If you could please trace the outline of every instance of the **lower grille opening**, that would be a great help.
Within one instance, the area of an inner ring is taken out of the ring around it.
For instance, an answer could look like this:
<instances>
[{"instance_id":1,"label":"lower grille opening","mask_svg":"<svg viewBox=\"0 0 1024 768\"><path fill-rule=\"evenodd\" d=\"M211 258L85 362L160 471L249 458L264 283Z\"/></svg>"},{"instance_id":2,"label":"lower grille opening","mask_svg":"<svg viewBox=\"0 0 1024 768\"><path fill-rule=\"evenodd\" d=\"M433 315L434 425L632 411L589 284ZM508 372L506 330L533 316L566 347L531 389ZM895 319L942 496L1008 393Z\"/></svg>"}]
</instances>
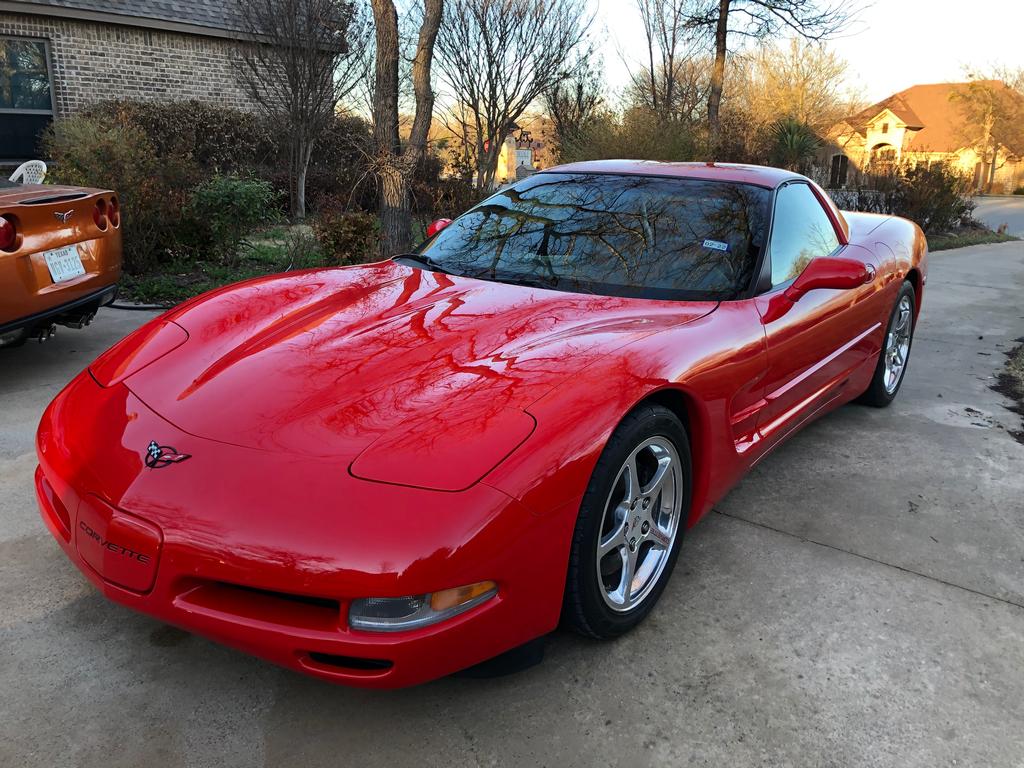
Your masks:
<instances>
[{"instance_id":1,"label":"lower grille opening","mask_svg":"<svg viewBox=\"0 0 1024 768\"><path fill-rule=\"evenodd\" d=\"M393 666L393 662L389 660L362 658L316 652L309 652L308 655L311 660L317 663L342 669L361 671L380 671L389 669Z\"/></svg>"},{"instance_id":2,"label":"lower grille opening","mask_svg":"<svg viewBox=\"0 0 1024 768\"><path fill-rule=\"evenodd\" d=\"M326 598L280 592L258 588L222 582L217 582L221 586L266 596L299 604L331 609L336 612L340 611L340 604L338 600Z\"/></svg>"},{"instance_id":3,"label":"lower grille opening","mask_svg":"<svg viewBox=\"0 0 1024 768\"><path fill-rule=\"evenodd\" d=\"M175 599L176 604L191 611L199 611L225 620L268 623L280 626L326 632L335 632L339 629L342 611L340 601L336 599L282 592L218 581L203 581L187 580L182 583L180 592Z\"/></svg>"}]
</instances>

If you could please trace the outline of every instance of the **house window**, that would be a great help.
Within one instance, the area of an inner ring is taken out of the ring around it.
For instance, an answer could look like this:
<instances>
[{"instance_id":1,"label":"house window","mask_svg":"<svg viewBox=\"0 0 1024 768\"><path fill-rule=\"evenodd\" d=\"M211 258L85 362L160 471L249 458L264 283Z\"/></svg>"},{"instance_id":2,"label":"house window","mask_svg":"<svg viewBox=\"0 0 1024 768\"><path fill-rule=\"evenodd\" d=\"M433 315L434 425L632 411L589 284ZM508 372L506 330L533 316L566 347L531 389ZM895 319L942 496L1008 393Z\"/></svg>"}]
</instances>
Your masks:
<instances>
[{"instance_id":1,"label":"house window","mask_svg":"<svg viewBox=\"0 0 1024 768\"><path fill-rule=\"evenodd\" d=\"M829 186L833 189L844 188L847 182L849 158L843 154L837 154L832 156L831 162L830 179Z\"/></svg>"},{"instance_id":2,"label":"house window","mask_svg":"<svg viewBox=\"0 0 1024 768\"><path fill-rule=\"evenodd\" d=\"M882 124L881 131L884 134L888 133L889 129L889 124L890 123L886 122Z\"/></svg>"},{"instance_id":3,"label":"house window","mask_svg":"<svg viewBox=\"0 0 1024 768\"><path fill-rule=\"evenodd\" d=\"M0 135L5 136L0 151L0 160L22 160L35 157L40 136L53 120L53 100L47 44L43 41L20 38L0 37Z\"/></svg>"}]
</instances>

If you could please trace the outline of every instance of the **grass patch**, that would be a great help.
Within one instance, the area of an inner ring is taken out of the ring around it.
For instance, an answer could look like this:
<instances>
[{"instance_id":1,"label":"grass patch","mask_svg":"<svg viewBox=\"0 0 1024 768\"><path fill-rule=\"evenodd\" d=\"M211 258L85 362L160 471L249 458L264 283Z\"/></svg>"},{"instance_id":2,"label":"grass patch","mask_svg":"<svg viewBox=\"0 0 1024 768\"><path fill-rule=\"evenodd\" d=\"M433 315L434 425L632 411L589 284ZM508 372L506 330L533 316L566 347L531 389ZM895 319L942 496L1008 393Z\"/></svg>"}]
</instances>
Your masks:
<instances>
[{"instance_id":1,"label":"grass patch","mask_svg":"<svg viewBox=\"0 0 1024 768\"><path fill-rule=\"evenodd\" d=\"M276 227L255 234L232 259L185 259L163 263L158 270L139 275L125 274L121 283L121 294L126 300L149 304L173 305L197 295L224 285L256 277L288 271L329 265L307 227Z\"/></svg>"},{"instance_id":2,"label":"grass patch","mask_svg":"<svg viewBox=\"0 0 1024 768\"><path fill-rule=\"evenodd\" d=\"M927 237L929 250L933 252L984 244L1000 243L1018 240L1019 238L1003 233L996 232L988 229L976 228L970 228L959 232L934 234Z\"/></svg>"}]
</instances>

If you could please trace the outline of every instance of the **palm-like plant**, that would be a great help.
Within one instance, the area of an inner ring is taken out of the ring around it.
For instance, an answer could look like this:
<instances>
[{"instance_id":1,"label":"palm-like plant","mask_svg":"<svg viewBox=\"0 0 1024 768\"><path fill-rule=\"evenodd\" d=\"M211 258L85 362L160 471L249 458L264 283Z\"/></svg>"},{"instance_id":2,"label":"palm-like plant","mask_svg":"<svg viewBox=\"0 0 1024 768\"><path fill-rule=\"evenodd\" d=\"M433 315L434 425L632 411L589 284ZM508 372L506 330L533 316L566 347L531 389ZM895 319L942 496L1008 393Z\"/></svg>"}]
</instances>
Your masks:
<instances>
[{"instance_id":1,"label":"palm-like plant","mask_svg":"<svg viewBox=\"0 0 1024 768\"><path fill-rule=\"evenodd\" d=\"M770 151L772 162L776 165L794 171L803 171L811 164L821 144L813 129L806 124L792 117L786 117L774 123L770 129Z\"/></svg>"}]
</instances>

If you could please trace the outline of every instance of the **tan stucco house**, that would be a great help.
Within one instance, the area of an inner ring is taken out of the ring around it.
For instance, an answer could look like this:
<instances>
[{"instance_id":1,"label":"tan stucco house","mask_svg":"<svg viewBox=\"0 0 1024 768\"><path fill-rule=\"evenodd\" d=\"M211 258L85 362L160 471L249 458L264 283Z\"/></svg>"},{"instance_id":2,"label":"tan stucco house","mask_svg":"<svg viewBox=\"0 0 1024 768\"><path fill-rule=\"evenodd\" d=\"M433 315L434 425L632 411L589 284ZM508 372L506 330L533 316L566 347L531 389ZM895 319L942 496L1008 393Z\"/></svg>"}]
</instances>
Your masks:
<instances>
[{"instance_id":1,"label":"tan stucco house","mask_svg":"<svg viewBox=\"0 0 1024 768\"><path fill-rule=\"evenodd\" d=\"M1024 147L1008 147L1000 144L993 168L991 152L983 148L984 126L970 124L958 95L965 93L971 83L940 83L914 86L891 96L838 123L829 131L828 140L819 159L828 171L828 183L831 188L846 188L860 173L881 173L896 165L920 166L941 163L972 177L977 190L986 188L992 173L992 192L1011 192L1024 183ZM1005 91L1008 98L1024 99L999 81L975 81L974 85Z\"/></svg>"}]
</instances>

